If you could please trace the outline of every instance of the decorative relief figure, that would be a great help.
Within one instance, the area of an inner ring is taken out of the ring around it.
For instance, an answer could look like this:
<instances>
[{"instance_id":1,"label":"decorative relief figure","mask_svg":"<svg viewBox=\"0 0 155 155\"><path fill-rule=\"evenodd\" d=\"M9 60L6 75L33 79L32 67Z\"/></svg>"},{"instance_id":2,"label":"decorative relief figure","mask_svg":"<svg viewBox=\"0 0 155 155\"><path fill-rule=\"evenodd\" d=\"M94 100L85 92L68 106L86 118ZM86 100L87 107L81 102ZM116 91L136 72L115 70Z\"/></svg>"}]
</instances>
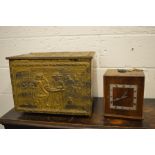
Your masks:
<instances>
[{"instance_id":1,"label":"decorative relief figure","mask_svg":"<svg viewBox=\"0 0 155 155\"><path fill-rule=\"evenodd\" d=\"M63 95L64 97L63 93L64 91L63 82L60 77L62 77L63 76L58 73L57 73L53 75L51 81L52 79L51 85L49 84L49 80L47 80L46 76L42 73L37 73L37 75L35 77L35 88L34 90L33 97L35 104L39 105L43 108L46 103L46 106L50 107L51 105L53 108L57 108L59 109L63 108L63 99L64 101Z\"/></svg>"},{"instance_id":2,"label":"decorative relief figure","mask_svg":"<svg viewBox=\"0 0 155 155\"><path fill-rule=\"evenodd\" d=\"M52 89L50 89L50 100L52 100L53 104L53 108L55 108L62 109L64 105L63 106L64 100L64 93L65 89L64 88L64 84L62 79L62 75L58 72L54 73L51 78L52 78L52 82L51 83Z\"/></svg>"},{"instance_id":3,"label":"decorative relief figure","mask_svg":"<svg viewBox=\"0 0 155 155\"><path fill-rule=\"evenodd\" d=\"M47 103L49 95L49 90L48 92L49 84L49 83L47 79L43 74L44 73L37 73L35 77L35 90L34 88L33 98L37 105L39 105L43 103Z\"/></svg>"}]
</instances>

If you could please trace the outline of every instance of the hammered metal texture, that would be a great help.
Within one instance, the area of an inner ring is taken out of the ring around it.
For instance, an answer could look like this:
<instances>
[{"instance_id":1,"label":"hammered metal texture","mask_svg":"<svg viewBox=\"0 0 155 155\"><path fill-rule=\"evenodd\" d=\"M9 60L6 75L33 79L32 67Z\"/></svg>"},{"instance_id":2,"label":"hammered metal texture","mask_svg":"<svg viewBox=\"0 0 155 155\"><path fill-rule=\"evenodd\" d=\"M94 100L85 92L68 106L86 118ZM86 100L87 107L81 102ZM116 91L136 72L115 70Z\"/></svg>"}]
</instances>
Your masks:
<instances>
[{"instance_id":1,"label":"hammered metal texture","mask_svg":"<svg viewBox=\"0 0 155 155\"><path fill-rule=\"evenodd\" d=\"M82 115L91 115L92 109L91 86L91 58L82 58L78 58L66 59L61 58L53 59L28 59L29 60L23 59L18 60L10 59L10 70L12 83L13 93L15 108L17 111L46 113L57 114Z\"/></svg>"}]
</instances>

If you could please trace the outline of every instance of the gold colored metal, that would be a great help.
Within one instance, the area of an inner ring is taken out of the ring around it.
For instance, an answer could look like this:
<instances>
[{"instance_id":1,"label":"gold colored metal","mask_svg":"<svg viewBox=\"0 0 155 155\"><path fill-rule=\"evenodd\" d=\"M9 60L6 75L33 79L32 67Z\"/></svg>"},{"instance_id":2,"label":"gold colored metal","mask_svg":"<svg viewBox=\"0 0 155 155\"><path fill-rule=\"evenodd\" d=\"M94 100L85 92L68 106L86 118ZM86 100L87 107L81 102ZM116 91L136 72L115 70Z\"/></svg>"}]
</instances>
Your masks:
<instances>
[{"instance_id":1,"label":"gold colored metal","mask_svg":"<svg viewBox=\"0 0 155 155\"><path fill-rule=\"evenodd\" d=\"M17 111L45 113L56 114L82 115L91 115L92 109L91 86L91 61L95 52L52 52L50 53L32 53L30 54L11 57L8 57L10 65L10 70L13 92L15 108Z\"/></svg>"}]
</instances>

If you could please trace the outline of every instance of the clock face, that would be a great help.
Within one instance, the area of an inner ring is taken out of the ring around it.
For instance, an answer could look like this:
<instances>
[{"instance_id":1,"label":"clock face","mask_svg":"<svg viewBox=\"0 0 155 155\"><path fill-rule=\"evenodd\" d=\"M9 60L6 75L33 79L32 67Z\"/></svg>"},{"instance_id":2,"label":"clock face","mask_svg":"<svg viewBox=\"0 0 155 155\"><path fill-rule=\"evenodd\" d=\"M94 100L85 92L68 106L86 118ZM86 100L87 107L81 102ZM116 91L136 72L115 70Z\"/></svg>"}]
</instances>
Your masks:
<instances>
[{"instance_id":1,"label":"clock face","mask_svg":"<svg viewBox=\"0 0 155 155\"><path fill-rule=\"evenodd\" d=\"M137 85L121 84L110 84L110 109L115 109L119 110L117 109L124 110L136 110L137 108L137 90L138 86Z\"/></svg>"}]
</instances>

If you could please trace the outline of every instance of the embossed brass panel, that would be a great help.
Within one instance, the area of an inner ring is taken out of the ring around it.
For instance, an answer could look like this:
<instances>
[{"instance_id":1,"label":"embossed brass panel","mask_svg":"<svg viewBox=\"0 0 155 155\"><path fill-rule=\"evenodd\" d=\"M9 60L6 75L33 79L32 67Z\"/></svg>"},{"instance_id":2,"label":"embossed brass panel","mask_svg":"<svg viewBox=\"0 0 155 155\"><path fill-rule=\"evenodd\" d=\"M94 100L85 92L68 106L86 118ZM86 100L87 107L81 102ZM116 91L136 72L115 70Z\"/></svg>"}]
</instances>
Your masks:
<instances>
[{"instance_id":1,"label":"embossed brass panel","mask_svg":"<svg viewBox=\"0 0 155 155\"><path fill-rule=\"evenodd\" d=\"M82 115L91 115L92 109L91 86L91 60L93 56L94 52L68 52L54 53L35 53L13 57L9 57L11 78L12 82L13 93L15 108L18 111L46 113L57 114Z\"/></svg>"}]
</instances>

